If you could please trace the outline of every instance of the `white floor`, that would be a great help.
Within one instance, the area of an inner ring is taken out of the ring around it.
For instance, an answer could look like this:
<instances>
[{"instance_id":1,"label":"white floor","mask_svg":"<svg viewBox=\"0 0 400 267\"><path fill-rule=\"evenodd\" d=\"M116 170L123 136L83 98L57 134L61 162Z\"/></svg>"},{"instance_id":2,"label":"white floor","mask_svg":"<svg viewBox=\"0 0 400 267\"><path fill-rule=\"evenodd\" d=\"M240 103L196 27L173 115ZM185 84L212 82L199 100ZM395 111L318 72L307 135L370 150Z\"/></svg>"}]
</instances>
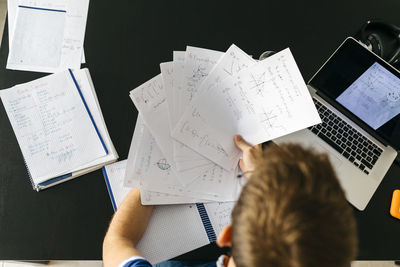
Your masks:
<instances>
[{"instance_id":1,"label":"white floor","mask_svg":"<svg viewBox=\"0 0 400 267\"><path fill-rule=\"evenodd\" d=\"M102 261L51 261L45 266L69 267L75 266L78 267L102 267ZM396 266L394 262L374 261L376 262L370 261L371 262L365 261L353 262L352 267L389 267ZM43 264L29 263L24 262L8 261L0 261L0 267L34 267L43 266ZM4 28L7 9L7 0L0 0L0 43L2 37Z\"/></svg>"}]
</instances>

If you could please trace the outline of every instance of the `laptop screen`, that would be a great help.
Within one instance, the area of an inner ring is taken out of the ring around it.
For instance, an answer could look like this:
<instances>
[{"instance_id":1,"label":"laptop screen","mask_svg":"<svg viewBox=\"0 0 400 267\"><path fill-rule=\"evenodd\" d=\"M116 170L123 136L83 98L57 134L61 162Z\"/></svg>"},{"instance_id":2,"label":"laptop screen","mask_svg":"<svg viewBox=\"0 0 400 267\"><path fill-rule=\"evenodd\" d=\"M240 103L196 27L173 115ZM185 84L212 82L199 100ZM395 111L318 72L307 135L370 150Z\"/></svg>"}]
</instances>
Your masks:
<instances>
[{"instance_id":1,"label":"laptop screen","mask_svg":"<svg viewBox=\"0 0 400 267\"><path fill-rule=\"evenodd\" d=\"M374 132L384 139L392 146L396 149L400 149L400 74L386 63L359 44L353 39L346 39L346 40L311 80L309 84L316 89L323 92L335 106L340 106L342 111L349 111L344 113L369 132Z\"/></svg>"}]
</instances>

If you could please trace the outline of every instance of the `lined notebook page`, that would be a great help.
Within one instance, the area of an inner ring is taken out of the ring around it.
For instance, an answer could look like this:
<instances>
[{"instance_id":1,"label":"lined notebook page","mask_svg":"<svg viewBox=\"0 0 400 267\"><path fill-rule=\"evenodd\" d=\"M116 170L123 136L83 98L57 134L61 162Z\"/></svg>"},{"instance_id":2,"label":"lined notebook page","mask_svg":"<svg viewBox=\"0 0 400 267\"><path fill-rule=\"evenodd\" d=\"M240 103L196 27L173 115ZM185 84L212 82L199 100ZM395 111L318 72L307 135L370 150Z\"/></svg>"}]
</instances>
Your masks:
<instances>
[{"instance_id":1,"label":"lined notebook page","mask_svg":"<svg viewBox=\"0 0 400 267\"><path fill-rule=\"evenodd\" d=\"M17 139L32 179L36 184L57 176L66 174L84 164L94 160L107 154L97 133L76 87L69 72L64 72L52 75L5 90L1 90L1 98Z\"/></svg>"}]
</instances>

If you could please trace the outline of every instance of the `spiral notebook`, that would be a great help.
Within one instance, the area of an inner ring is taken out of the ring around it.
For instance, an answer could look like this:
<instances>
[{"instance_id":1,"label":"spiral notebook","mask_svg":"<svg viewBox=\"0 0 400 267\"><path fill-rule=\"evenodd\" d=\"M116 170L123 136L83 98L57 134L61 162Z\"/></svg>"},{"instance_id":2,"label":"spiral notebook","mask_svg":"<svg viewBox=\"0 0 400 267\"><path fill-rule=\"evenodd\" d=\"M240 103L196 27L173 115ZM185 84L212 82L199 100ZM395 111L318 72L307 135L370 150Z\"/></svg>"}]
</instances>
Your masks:
<instances>
[{"instance_id":1,"label":"spiral notebook","mask_svg":"<svg viewBox=\"0 0 400 267\"><path fill-rule=\"evenodd\" d=\"M177 205L171 205L155 206L147 228L136 248L150 263L155 264L175 257L190 251L214 242L224 226L230 224L232 210L234 202L213 202L209 203L204 203ZM107 165L103 168L103 172L114 210L116 210L132 188L124 187L124 177L126 166L126 160Z\"/></svg>"},{"instance_id":2,"label":"spiral notebook","mask_svg":"<svg viewBox=\"0 0 400 267\"><path fill-rule=\"evenodd\" d=\"M9 89L1 90L0 95L23 156L34 189L38 191L71 179L100 168L106 164L115 161L118 157L107 130L88 69L73 71L69 70L48 76L23 84L17 85Z\"/></svg>"}]
</instances>

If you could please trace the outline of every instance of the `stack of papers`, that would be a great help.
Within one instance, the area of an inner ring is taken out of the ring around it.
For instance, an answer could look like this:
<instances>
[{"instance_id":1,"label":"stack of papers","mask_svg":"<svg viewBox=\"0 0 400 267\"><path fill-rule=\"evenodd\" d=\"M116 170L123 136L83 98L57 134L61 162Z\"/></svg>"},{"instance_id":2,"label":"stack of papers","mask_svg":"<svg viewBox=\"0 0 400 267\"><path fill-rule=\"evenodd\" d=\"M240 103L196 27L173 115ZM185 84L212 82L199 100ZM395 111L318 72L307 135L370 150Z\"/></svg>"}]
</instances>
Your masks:
<instances>
[{"instance_id":1,"label":"stack of papers","mask_svg":"<svg viewBox=\"0 0 400 267\"><path fill-rule=\"evenodd\" d=\"M106 164L115 161L118 157L107 130L88 69L83 69L76 71L68 70L0 91L0 95L23 155L33 187L38 191L100 168Z\"/></svg>"},{"instance_id":2,"label":"stack of papers","mask_svg":"<svg viewBox=\"0 0 400 267\"><path fill-rule=\"evenodd\" d=\"M142 198L142 204L170 204L178 202L191 203L200 201L233 201L237 199L243 181L237 178L238 171L237 164L240 157L240 152L233 142L234 134L240 134L249 142L254 145L297 131L321 122L314 104L290 50L286 49L262 61L257 62L234 44L225 53L206 49L188 46L186 51L173 51L173 61L160 64L161 73L130 92L130 96L139 113L133 138L126 171L125 185L157 194L157 201L152 202L151 198Z\"/></svg>"},{"instance_id":3,"label":"stack of papers","mask_svg":"<svg viewBox=\"0 0 400 267\"><path fill-rule=\"evenodd\" d=\"M22 70L51 73L63 71L69 68L76 70L80 69L81 62L84 62L83 46L89 2L89 0L8 0L9 49L9 54L7 64L7 69Z\"/></svg>"}]
</instances>

